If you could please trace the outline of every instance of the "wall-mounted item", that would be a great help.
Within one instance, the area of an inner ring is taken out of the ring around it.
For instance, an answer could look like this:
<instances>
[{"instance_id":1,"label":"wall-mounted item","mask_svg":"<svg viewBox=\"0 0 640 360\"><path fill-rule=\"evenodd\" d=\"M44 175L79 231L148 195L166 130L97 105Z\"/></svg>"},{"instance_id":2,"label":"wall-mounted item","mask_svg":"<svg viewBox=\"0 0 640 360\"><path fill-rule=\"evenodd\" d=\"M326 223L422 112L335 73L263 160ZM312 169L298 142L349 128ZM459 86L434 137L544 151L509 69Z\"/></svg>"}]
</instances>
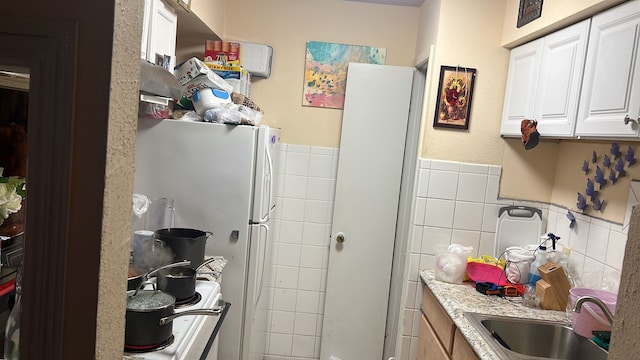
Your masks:
<instances>
[{"instance_id":1,"label":"wall-mounted item","mask_svg":"<svg viewBox=\"0 0 640 360\"><path fill-rule=\"evenodd\" d=\"M187 12L190 12L191 2L191 0L177 0L178 4L184 8Z\"/></svg>"},{"instance_id":2,"label":"wall-mounted item","mask_svg":"<svg viewBox=\"0 0 640 360\"><path fill-rule=\"evenodd\" d=\"M521 121L520 131L521 129L521 139L524 146L527 151L535 147L539 142L540 135L537 129L537 121L533 120L525 119Z\"/></svg>"},{"instance_id":3,"label":"wall-mounted item","mask_svg":"<svg viewBox=\"0 0 640 360\"><path fill-rule=\"evenodd\" d=\"M519 7L518 17L517 22L517 29L533 21L541 16L543 0L520 0Z\"/></svg>"},{"instance_id":4,"label":"wall-mounted item","mask_svg":"<svg viewBox=\"0 0 640 360\"><path fill-rule=\"evenodd\" d=\"M271 74L273 49L270 45L256 44L252 43L240 42L240 64L253 76L265 78L269 78Z\"/></svg>"},{"instance_id":5,"label":"wall-mounted item","mask_svg":"<svg viewBox=\"0 0 640 360\"><path fill-rule=\"evenodd\" d=\"M434 127L439 127L463 129L468 129L474 82L476 75L476 69L457 66L441 66L438 91L437 96L437 102L434 123Z\"/></svg>"},{"instance_id":6,"label":"wall-mounted item","mask_svg":"<svg viewBox=\"0 0 640 360\"><path fill-rule=\"evenodd\" d=\"M305 106L343 109L345 93L347 68L349 63L385 64L386 58L386 49L370 46L352 45L312 41L308 41L306 48L305 70L302 105Z\"/></svg>"}]
</instances>

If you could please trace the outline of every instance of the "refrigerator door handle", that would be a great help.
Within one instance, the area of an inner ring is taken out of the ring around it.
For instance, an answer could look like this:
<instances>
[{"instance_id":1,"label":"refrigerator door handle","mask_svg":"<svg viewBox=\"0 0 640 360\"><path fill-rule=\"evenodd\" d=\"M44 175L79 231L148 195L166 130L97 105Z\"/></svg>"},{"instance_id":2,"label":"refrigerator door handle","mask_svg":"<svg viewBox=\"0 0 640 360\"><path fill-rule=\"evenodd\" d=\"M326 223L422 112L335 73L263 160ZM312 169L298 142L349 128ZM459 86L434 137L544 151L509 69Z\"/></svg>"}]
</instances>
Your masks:
<instances>
[{"instance_id":1,"label":"refrigerator door handle","mask_svg":"<svg viewBox=\"0 0 640 360\"><path fill-rule=\"evenodd\" d=\"M260 266L259 271L258 292L255 301L254 308L256 307L260 300L262 294L264 279L264 271L266 266L267 258L266 260L268 242L269 240L269 229L268 225L264 224L258 224L259 227L263 227L265 230L263 253L260 257L262 260L262 266ZM257 251L260 251L260 248L258 247Z\"/></svg>"},{"instance_id":2,"label":"refrigerator door handle","mask_svg":"<svg viewBox=\"0 0 640 360\"><path fill-rule=\"evenodd\" d=\"M268 202L266 212L260 219L259 223L265 223L269 221L272 212L275 207L275 204L273 204L273 163L271 155L269 149L268 140L265 145L265 153L267 161L269 172L265 177L268 182Z\"/></svg>"}]
</instances>

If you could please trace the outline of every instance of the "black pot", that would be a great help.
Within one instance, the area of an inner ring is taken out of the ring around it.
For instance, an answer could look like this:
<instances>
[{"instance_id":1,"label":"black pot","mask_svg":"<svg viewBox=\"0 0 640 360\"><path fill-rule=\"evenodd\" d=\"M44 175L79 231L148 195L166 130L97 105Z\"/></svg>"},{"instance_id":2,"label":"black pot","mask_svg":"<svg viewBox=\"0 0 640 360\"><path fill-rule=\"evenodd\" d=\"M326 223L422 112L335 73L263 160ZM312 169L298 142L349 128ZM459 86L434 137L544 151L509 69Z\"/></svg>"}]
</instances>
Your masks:
<instances>
[{"instance_id":1,"label":"black pot","mask_svg":"<svg viewBox=\"0 0 640 360\"><path fill-rule=\"evenodd\" d=\"M151 276L158 272L168 268L189 266L191 261L182 261L162 266L158 268L146 272L138 267L134 265L129 264L129 270L128 285L127 290L136 290L140 285L143 281L147 281Z\"/></svg>"},{"instance_id":2,"label":"black pot","mask_svg":"<svg viewBox=\"0 0 640 360\"><path fill-rule=\"evenodd\" d=\"M169 229L160 229L155 232L155 237L160 240L172 250L174 261L183 259L191 261L191 267L195 269L204 262L205 247L207 238L212 235L212 233L194 229L182 228L173 228Z\"/></svg>"},{"instance_id":3,"label":"black pot","mask_svg":"<svg viewBox=\"0 0 640 360\"><path fill-rule=\"evenodd\" d=\"M215 260L215 258L212 258L205 261L194 269L190 267L184 266L174 267L158 271L157 276L157 283L158 289L174 296L177 301L181 301L191 299L195 294L196 281L198 270L203 266Z\"/></svg>"},{"instance_id":4,"label":"black pot","mask_svg":"<svg viewBox=\"0 0 640 360\"><path fill-rule=\"evenodd\" d=\"M125 348L141 348L157 346L166 342L172 336L172 322L176 317L188 315L220 315L221 309L210 309L190 310L177 313L174 312L175 304L175 298L171 295L158 290L141 290L149 282L142 282L137 290L128 293L126 314L125 333Z\"/></svg>"}]
</instances>

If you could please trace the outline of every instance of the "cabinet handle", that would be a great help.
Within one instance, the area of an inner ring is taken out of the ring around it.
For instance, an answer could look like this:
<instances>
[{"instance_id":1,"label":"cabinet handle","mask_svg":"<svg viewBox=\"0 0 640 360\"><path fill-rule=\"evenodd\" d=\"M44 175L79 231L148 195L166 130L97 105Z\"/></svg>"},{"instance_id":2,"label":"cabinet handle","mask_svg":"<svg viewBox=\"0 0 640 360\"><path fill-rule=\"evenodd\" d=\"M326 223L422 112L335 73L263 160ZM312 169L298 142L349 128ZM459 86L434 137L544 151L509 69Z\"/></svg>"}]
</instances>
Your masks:
<instances>
[{"instance_id":1,"label":"cabinet handle","mask_svg":"<svg viewBox=\"0 0 640 360\"><path fill-rule=\"evenodd\" d=\"M624 124L627 125L630 123L634 123L632 122L638 123L639 121L635 119L629 117L629 115L627 114L624 119Z\"/></svg>"}]
</instances>

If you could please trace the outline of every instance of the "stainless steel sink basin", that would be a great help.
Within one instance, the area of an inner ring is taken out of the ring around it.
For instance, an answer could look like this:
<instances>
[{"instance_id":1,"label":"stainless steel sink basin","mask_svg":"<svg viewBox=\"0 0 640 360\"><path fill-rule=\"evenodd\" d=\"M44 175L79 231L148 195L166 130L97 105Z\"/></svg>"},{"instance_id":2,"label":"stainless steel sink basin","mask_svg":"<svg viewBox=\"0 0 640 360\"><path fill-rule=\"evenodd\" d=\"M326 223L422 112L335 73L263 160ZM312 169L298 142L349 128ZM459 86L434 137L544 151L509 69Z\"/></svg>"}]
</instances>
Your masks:
<instances>
[{"instance_id":1,"label":"stainless steel sink basin","mask_svg":"<svg viewBox=\"0 0 640 360\"><path fill-rule=\"evenodd\" d=\"M607 360L608 352L600 347L591 340L574 333L572 329L564 323L502 316L489 315L467 312L463 314L493 349L505 359L556 359L579 360Z\"/></svg>"}]
</instances>

